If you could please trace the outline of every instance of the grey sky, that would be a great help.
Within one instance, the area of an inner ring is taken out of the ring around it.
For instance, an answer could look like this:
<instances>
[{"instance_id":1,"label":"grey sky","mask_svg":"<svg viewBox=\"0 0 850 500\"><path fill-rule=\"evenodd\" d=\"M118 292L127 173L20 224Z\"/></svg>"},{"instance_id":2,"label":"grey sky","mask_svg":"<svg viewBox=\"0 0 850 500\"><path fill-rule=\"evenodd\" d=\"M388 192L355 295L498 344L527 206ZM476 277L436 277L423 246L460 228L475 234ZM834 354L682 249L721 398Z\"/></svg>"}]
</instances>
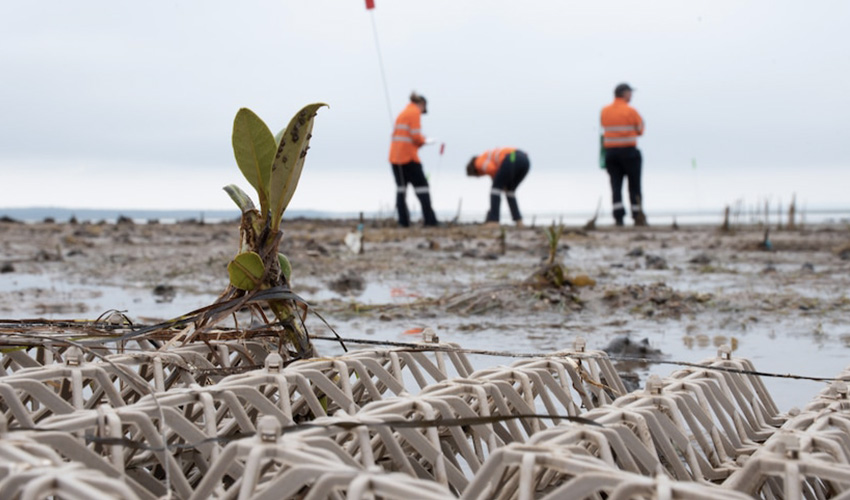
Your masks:
<instances>
[{"instance_id":1,"label":"grey sky","mask_svg":"<svg viewBox=\"0 0 850 500\"><path fill-rule=\"evenodd\" d=\"M700 196L702 207L717 207L740 198L804 196L809 206L841 204L846 199L837 184L848 185L847 120L850 110L849 2L733 1L579 2L563 1L377 0L375 14L394 113L399 111L413 88L427 96L430 105L422 128L447 144L445 157L422 150L438 210L453 210L460 195L473 210L486 205L487 182L465 178L461 169L470 156L497 145L514 145L529 151L533 170L519 192L521 203L537 211L591 211L600 195L610 204L606 176L596 168L599 109L610 101L614 84L625 80L637 88L633 102L648 124L640 144L645 160L646 208L687 208ZM220 186L234 182L245 184L235 167L230 142L232 119L239 107L250 107L276 131L304 103L324 100L331 107L320 112L302 186L292 203L296 208L373 210L392 203L393 187L387 160L390 126L369 17L362 0L248 2L182 1L162 2L6 2L0 13L0 96L0 170L6 190L0 206L54 205L84 207L230 208Z\"/></svg>"}]
</instances>

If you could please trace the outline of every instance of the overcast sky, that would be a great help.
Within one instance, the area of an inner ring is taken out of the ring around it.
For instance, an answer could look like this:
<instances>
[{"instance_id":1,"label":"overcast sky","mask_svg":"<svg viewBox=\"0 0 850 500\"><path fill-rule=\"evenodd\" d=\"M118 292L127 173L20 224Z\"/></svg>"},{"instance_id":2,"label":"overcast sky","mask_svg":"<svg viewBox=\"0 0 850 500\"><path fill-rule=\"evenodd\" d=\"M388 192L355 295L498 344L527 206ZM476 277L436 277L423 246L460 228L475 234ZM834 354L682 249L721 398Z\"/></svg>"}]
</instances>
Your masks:
<instances>
[{"instance_id":1,"label":"overcast sky","mask_svg":"<svg viewBox=\"0 0 850 500\"><path fill-rule=\"evenodd\" d=\"M373 34L373 14L384 62L392 115L400 112L413 88L428 97L429 112L422 121L425 133L447 143L442 158L436 148L421 150L438 211L453 213L460 199L471 214L485 211L490 181L465 178L462 168L471 156L494 146L513 145L528 151L533 169L517 194L526 212L588 212L602 199L605 212L611 208L606 174L597 167L599 109L611 100L613 87L623 80L637 88L633 101L647 125L639 145L644 155L644 192L647 211L674 209L711 209L742 199L749 204L765 198L788 201L793 193L809 207L847 207L850 100L850 1L617 1L607 2L468 0L376 0L376 10L368 13L362 0L121 2L116 0L4 2L0 15L0 179L4 188L0 207L49 206L111 208L232 208L221 187L232 182L249 189L234 163L230 139L233 118L239 107L250 107L277 132L303 104L320 100L331 105L318 115L312 148L292 208L330 210L390 210L395 193L387 160L391 124Z\"/></svg>"}]
</instances>

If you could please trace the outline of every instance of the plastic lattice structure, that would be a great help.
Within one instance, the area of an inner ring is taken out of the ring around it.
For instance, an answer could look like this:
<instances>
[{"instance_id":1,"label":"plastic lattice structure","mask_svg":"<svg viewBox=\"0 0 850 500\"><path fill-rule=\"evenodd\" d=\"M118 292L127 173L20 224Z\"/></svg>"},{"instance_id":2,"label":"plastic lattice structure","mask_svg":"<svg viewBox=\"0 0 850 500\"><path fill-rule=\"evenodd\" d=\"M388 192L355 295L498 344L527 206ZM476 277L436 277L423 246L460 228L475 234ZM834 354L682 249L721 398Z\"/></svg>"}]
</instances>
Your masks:
<instances>
[{"instance_id":1,"label":"plastic lattice structure","mask_svg":"<svg viewBox=\"0 0 850 500\"><path fill-rule=\"evenodd\" d=\"M16 345L0 354L0 498L93 498L105 496L148 499L170 495L176 498L384 498L388 499L675 498L850 498L850 403L846 381L834 382L801 411L780 413L751 363L722 348L718 356L664 377L651 376L644 388L628 393L605 352L588 350L581 338L568 350L475 371L458 345L430 340L410 347L354 351L343 356L296 361L286 366L272 344L261 340L218 340L189 344L138 338L116 345L82 343L61 336L41 341L17 334Z\"/></svg>"}]
</instances>

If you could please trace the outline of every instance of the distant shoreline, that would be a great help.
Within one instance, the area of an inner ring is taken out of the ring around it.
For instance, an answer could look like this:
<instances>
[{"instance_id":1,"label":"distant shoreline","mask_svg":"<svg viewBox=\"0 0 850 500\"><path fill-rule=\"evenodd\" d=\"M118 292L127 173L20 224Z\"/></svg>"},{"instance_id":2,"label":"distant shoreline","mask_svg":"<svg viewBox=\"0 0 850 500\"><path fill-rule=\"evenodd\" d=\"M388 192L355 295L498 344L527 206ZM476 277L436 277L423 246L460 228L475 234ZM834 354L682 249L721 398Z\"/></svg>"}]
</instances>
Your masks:
<instances>
[{"instance_id":1,"label":"distant shoreline","mask_svg":"<svg viewBox=\"0 0 850 500\"><path fill-rule=\"evenodd\" d=\"M240 220L240 213L237 209L229 210L106 209L50 207L28 207L24 208L0 208L0 220L28 223L36 223L51 220L58 223L69 222L72 218L79 222L99 222L114 223L123 218L139 223L153 222L158 223L198 222L214 223ZM724 208L711 210L664 210L648 213L651 224L656 225L676 223L685 225L722 224ZM850 208L810 208L797 212L796 223L808 224L835 223L850 224ZM593 212L577 213L556 213L526 214L526 224L535 222L538 226L560 221L568 225L582 225L593 217ZM288 210L284 219L353 220L359 219L361 212L348 211ZM763 212L737 211L732 207L731 222L738 224L750 224L764 222L765 216ZM363 217L368 220L395 218L395 212L363 211ZM788 213L773 210L767 216L767 224L786 223ZM462 213L459 222L476 222L484 216L477 213ZM600 211L598 218L600 224L606 225L611 217L607 212ZM438 213L439 220L452 220L457 213ZM419 214L412 213L414 220ZM511 222L503 219L503 223Z\"/></svg>"},{"instance_id":2,"label":"distant shoreline","mask_svg":"<svg viewBox=\"0 0 850 500\"><path fill-rule=\"evenodd\" d=\"M214 222L240 219L240 213L237 209L229 210L193 210L119 209L91 209L83 208L77 209L58 207L30 207L28 208L0 208L0 217L6 217L25 223L40 222L50 218L58 222L66 222L74 218L80 222L88 221L93 222L103 221L114 222L123 217L131 219L135 222L156 221L160 222L195 221L201 221ZM318 211L296 211L291 212L290 217L329 218L328 214Z\"/></svg>"}]
</instances>

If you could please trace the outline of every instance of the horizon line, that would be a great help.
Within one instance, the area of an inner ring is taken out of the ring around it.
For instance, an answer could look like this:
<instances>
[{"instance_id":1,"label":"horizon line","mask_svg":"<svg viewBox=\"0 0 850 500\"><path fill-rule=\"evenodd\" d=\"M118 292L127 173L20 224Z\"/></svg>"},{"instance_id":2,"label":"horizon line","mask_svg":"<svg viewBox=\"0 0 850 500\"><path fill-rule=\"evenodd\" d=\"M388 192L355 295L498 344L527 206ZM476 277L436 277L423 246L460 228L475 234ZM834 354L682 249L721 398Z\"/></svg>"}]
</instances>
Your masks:
<instances>
[{"instance_id":1,"label":"horizon line","mask_svg":"<svg viewBox=\"0 0 850 500\"><path fill-rule=\"evenodd\" d=\"M41 218L53 216L75 216L79 214L96 213L101 214L108 213L123 216L140 218L158 214L174 216L178 214L186 216L196 215L217 217L232 216L237 219L241 213L238 208L229 209L213 208L190 209L182 208L72 208L57 206L31 206L29 207L0 207L0 216L10 216L31 212L28 216ZM691 209L673 209L667 208L656 211L650 211L649 215L662 217L723 215L727 207L733 215L741 215L764 214L763 205L745 205L736 211L736 205L730 204L722 207ZM395 210L333 210L311 209L289 209L289 214L296 217L308 214L322 218L347 217L357 217L362 213L364 217L372 217L382 215L394 216ZM799 207L795 210L800 217L806 214L850 214L850 206L840 207ZM596 215L594 211L527 211L526 216L549 217L583 217ZM767 215L788 213L788 204L775 211L776 205L771 205ZM455 215L455 211L447 210L436 212ZM608 213L599 211L598 215L604 215Z\"/></svg>"}]
</instances>

